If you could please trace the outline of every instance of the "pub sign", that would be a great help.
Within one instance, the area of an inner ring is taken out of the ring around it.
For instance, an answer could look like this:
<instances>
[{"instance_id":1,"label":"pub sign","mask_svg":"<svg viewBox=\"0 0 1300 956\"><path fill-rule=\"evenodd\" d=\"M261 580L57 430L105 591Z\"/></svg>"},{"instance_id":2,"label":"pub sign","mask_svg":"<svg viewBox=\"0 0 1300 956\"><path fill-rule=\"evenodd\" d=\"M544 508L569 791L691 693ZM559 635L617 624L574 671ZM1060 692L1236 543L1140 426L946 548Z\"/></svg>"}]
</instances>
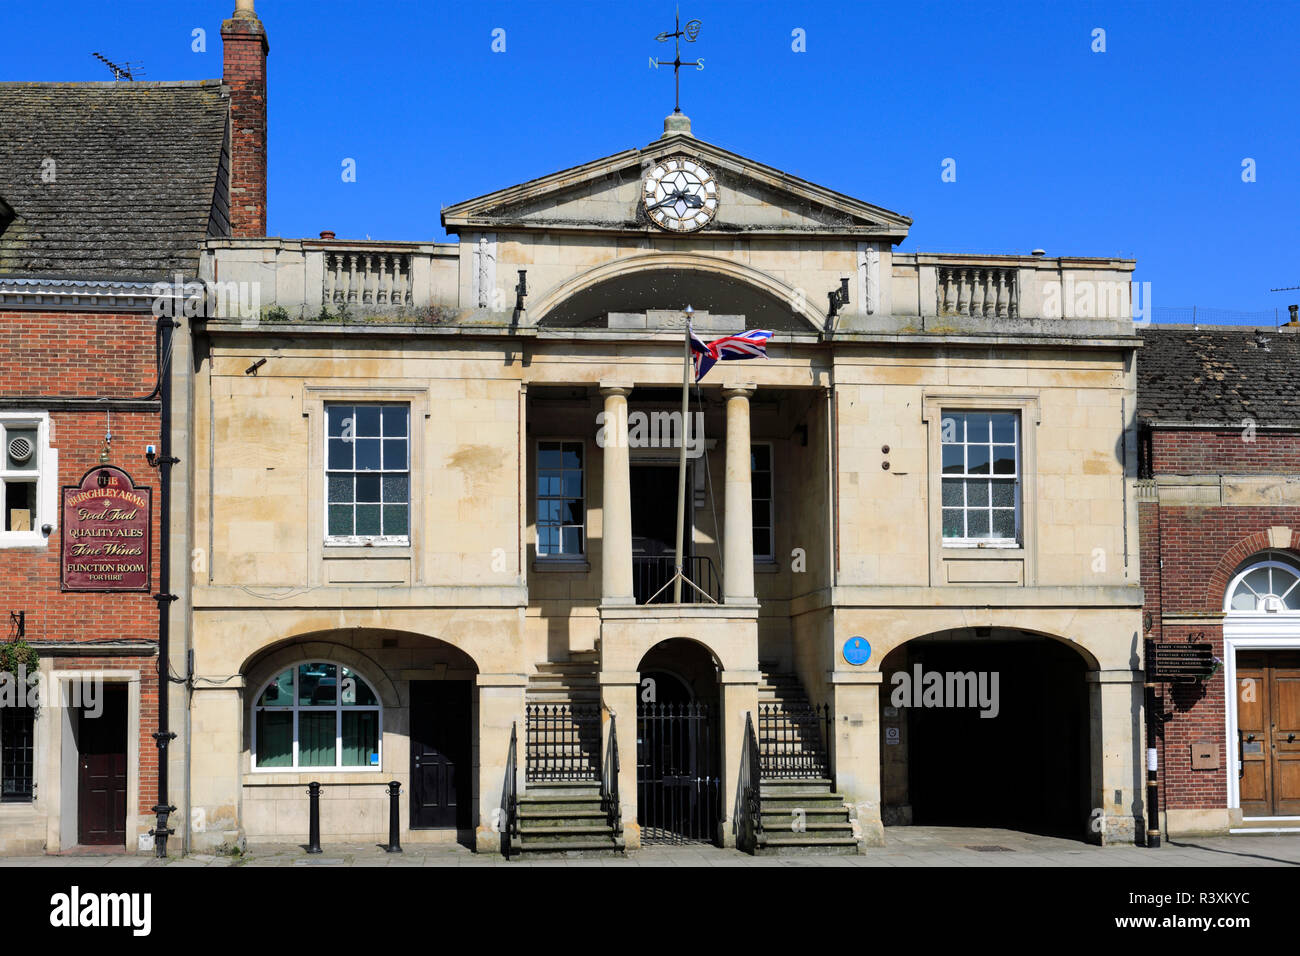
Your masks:
<instances>
[{"instance_id":1,"label":"pub sign","mask_svg":"<svg viewBox=\"0 0 1300 956\"><path fill-rule=\"evenodd\" d=\"M151 550L151 488L136 487L131 477L122 469L109 465L100 465L87 472L78 485L62 487L61 556L61 583L63 591L148 591L150 586Z\"/></svg>"}]
</instances>

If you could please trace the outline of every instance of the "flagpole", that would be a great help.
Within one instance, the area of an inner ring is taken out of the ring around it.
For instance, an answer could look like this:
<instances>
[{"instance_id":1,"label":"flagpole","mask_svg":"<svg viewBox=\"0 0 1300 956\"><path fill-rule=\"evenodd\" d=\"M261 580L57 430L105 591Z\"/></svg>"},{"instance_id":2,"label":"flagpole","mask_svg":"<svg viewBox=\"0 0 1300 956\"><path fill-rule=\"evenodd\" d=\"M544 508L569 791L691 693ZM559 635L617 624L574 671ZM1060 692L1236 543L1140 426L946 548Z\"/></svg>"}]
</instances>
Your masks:
<instances>
[{"instance_id":1,"label":"flagpole","mask_svg":"<svg viewBox=\"0 0 1300 956\"><path fill-rule=\"evenodd\" d=\"M682 398L677 515L675 561L675 573L673 595L673 604L680 604L682 587L686 481L687 439L689 424L689 389L691 362L690 324L694 310L688 305L685 310Z\"/></svg>"}]
</instances>

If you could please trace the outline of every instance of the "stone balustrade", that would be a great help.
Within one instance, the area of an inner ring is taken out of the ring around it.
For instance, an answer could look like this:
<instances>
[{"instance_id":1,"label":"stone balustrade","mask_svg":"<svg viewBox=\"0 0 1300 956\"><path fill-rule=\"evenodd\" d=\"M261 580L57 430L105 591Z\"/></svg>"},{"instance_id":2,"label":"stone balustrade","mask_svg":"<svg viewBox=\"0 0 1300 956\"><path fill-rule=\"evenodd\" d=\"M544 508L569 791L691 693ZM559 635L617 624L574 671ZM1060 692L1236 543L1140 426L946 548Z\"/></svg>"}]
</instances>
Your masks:
<instances>
[{"instance_id":1,"label":"stone balustrade","mask_svg":"<svg viewBox=\"0 0 1300 956\"><path fill-rule=\"evenodd\" d=\"M1003 267L942 265L936 267L936 314L940 316L958 315L991 318L1018 318L1019 310L1016 269Z\"/></svg>"}]
</instances>

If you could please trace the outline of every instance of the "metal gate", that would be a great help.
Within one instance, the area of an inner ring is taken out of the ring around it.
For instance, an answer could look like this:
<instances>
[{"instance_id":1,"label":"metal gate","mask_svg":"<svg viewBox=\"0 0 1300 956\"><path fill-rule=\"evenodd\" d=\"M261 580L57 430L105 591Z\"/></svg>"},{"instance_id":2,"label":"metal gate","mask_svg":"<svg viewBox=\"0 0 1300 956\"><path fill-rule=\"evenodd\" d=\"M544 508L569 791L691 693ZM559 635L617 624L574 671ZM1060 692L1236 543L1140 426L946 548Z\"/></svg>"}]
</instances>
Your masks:
<instances>
[{"instance_id":1,"label":"metal gate","mask_svg":"<svg viewBox=\"0 0 1300 956\"><path fill-rule=\"evenodd\" d=\"M637 715L637 759L638 821L642 829L642 843L716 842L720 817L720 778L717 734L714 714L707 704L639 703Z\"/></svg>"}]
</instances>

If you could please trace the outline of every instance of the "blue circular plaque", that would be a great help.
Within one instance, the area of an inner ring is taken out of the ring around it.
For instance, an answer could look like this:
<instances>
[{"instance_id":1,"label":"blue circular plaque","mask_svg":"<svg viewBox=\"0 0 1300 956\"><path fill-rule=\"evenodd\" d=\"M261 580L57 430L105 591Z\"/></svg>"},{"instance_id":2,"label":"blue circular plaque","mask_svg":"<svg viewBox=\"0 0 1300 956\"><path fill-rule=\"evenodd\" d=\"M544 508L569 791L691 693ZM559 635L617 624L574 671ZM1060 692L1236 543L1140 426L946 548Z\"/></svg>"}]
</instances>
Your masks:
<instances>
[{"instance_id":1,"label":"blue circular plaque","mask_svg":"<svg viewBox=\"0 0 1300 956\"><path fill-rule=\"evenodd\" d=\"M851 665L859 666L865 664L871 656L871 648L869 643L864 637L854 636L845 641L843 648L844 659Z\"/></svg>"}]
</instances>

